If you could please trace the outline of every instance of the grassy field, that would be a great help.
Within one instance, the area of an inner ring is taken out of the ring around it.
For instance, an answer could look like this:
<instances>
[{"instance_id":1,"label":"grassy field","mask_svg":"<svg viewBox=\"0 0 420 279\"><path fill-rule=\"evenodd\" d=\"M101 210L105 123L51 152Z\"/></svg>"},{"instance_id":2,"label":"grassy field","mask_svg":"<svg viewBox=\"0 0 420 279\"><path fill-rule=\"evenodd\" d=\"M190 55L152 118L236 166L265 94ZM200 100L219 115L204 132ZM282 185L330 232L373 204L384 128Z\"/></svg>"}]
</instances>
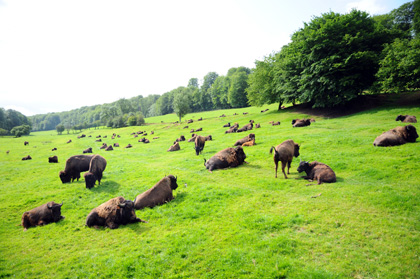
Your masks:
<instances>
[{"instance_id":1,"label":"grassy field","mask_svg":"<svg viewBox=\"0 0 420 279\"><path fill-rule=\"evenodd\" d=\"M373 140L382 132L403 124L394 120L398 114L411 114L420 118L420 107L386 106L344 117L328 119L320 117L310 127L292 128L291 119L309 117L289 110L277 112L276 105L257 108L217 111L187 115L186 119L204 117L203 121L190 124L188 129L182 129L186 124L171 124L178 119L174 114L146 119L147 126L116 129L83 130L89 137L78 139L76 134L57 135L55 131L37 132L22 138L0 137L0 253L0 278L228 278L420 278L420 141L391 148L373 147ZM168 204L136 212L138 217L149 222L122 226L115 230L89 228L85 226L86 217L93 208L114 197L121 196L131 200L168 174L177 175L179 188L174 192L175 199ZM326 162L337 173L337 183L305 186L308 182L296 170L300 158L294 159L288 180L281 173L275 178L273 158L268 149L288 139L292 139L301 145L301 160ZM222 149L232 146L237 139L244 137L248 133L224 134L223 124L229 122L244 125L251 119L263 127L254 130L257 145L244 148L249 163L236 168L208 172L202 163ZM81 153L86 147L92 147L95 154L102 154L108 162L101 185L89 190L85 188L83 177L77 182L62 184L58 176L68 157ZM66 218L60 222L25 230L20 225L22 213L49 201L64 202L62 213ZM204 128L200 135L213 135L213 141L207 142L202 155L196 156L191 142L181 142L181 151L165 152L180 135L190 138L189 129ZM118 142L121 147L109 152L99 149L101 143L94 142L97 135L108 136L103 141L109 144ZM150 144L139 143L130 133L140 131L155 131L154 135L149 134ZM59 164L48 164L48 156L58 155ZM281 126L270 126L268 121L281 121ZM28 154L34 159L28 161L20 160ZM114 132L122 137L110 140ZM123 149L129 142L135 147ZM268 107L268 113L259 112ZM223 112L227 118L218 118Z\"/></svg>"}]
</instances>

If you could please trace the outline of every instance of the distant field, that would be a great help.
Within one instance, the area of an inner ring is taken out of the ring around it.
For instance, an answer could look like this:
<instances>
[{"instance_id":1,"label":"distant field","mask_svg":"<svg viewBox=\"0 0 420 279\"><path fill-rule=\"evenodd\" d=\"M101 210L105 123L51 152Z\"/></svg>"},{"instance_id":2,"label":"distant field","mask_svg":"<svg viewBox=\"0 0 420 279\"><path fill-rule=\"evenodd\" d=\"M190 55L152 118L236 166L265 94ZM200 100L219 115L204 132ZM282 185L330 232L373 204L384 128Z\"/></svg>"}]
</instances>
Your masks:
<instances>
[{"instance_id":1,"label":"distant field","mask_svg":"<svg viewBox=\"0 0 420 279\"><path fill-rule=\"evenodd\" d=\"M389 148L374 147L372 143L378 134L403 124L394 120L398 114L416 115L420 120L420 107L399 107L390 105L339 118L314 117L317 121L308 127L292 128L291 119L312 116L288 111L278 111L275 105L208 112L187 115L181 124L171 124L177 120L176 114L147 118L145 126L116 129L92 129L82 131L89 137L78 139L76 134L57 135L56 131L36 132L23 138L0 137L0 253L0 278L291 278L420 278L420 139L415 143ZM93 208L114 197L121 196L131 200L168 174L177 175L179 188L174 192L175 199L168 204L136 212L138 217L149 222L126 225L115 230L84 227L86 217ZM273 156L269 154L269 148L291 138L300 145L301 160L325 162L337 173L337 183L307 186L296 170L300 158L294 158L289 179L285 180L280 170L277 180L274 176ZM202 163L218 152L249 133L224 134L223 124L237 122L242 126L252 119L262 127L254 130L257 145L244 148L249 163L236 168L208 172ZM77 182L62 184L58 176L69 156L80 154L86 147L92 147L95 154L102 154L108 162L101 185L90 190L86 189L83 177ZM65 219L57 223L24 231L20 225L22 213L49 201L64 202L62 213ZM196 156L193 143L181 142L181 151L165 152L180 135L191 138L190 129L203 128L201 135L213 135L213 141L207 142L202 155ZM121 147L108 152L99 149L101 143L95 142L97 135L108 136L102 141L108 144L118 142ZM130 134L137 131L148 131L149 144L140 143ZM48 156L58 155L59 164L48 164ZM186 120L200 118L204 121L185 124ZM281 126L270 126L268 121L281 121ZM28 161L20 160L28 154L34 159ZM123 149L129 142L134 146L130 149ZM111 140L113 133L122 137ZM269 112L259 112L268 107ZM420 134L420 124L415 125Z\"/></svg>"}]
</instances>

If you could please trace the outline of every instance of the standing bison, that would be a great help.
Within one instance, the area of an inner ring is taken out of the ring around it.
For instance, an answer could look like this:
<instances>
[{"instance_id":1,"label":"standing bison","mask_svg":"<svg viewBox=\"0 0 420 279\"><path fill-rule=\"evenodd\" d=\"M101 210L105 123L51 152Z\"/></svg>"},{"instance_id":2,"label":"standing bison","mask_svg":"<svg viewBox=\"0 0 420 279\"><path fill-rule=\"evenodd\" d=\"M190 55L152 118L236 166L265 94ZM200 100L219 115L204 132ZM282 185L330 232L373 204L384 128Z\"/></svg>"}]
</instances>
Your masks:
<instances>
[{"instance_id":1,"label":"standing bison","mask_svg":"<svg viewBox=\"0 0 420 279\"><path fill-rule=\"evenodd\" d=\"M95 227L103 226L112 229L116 229L121 225L125 225L129 223L146 222L136 217L134 206L134 202L127 200L120 196L112 199L100 205L92 210L87 217L86 222L86 226L90 227L94 226Z\"/></svg>"},{"instance_id":2,"label":"standing bison","mask_svg":"<svg viewBox=\"0 0 420 279\"><path fill-rule=\"evenodd\" d=\"M418 137L418 135L415 127L411 125L409 125L402 127L400 126L383 133L377 137L374 141L373 145L376 146L386 146L384 147L391 146L401 145L409 142L415 142Z\"/></svg>"},{"instance_id":3,"label":"standing bison","mask_svg":"<svg viewBox=\"0 0 420 279\"><path fill-rule=\"evenodd\" d=\"M40 226L48 224L53 222L57 222L65 218L61 214L61 207L64 203L58 204L53 202L49 202L24 213L22 216L22 220L21 224L24 228L25 231L30 227Z\"/></svg>"},{"instance_id":4,"label":"standing bison","mask_svg":"<svg viewBox=\"0 0 420 279\"><path fill-rule=\"evenodd\" d=\"M223 150L222 150L217 153L207 161L204 158L204 166L211 172L215 169L221 169L231 167L236 167L244 163L246 158L246 156L241 146L234 148L227 148Z\"/></svg>"},{"instance_id":5,"label":"standing bison","mask_svg":"<svg viewBox=\"0 0 420 279\"><path fill-rule=\"evenodd\" d=\"M198 135L197 135L195 139L195 147L196 155L198 156L202 151L204 149L206 138L202 136Z\"/></svg>"},{"instance_id":6,"label":"standing bison","mask_svg":"<svg viewBox=\"0 0 420 279\"><path fill-rule=\"evenodd\" d=\"M169 175L164 177L151 188L143 193L137 196L134 201L134 206L136 210L139 210L148 207L152 208L157 205L161 205L174 199L172 191L178 188L177 182L177 178L173 175Z\"/></svg>"},{"instance_id":7,"label":"standing bison","mask_svg":"<svg viewBox=\"0 0 420 279\"><path fill-rule=\"evenodd\" d=\"M316 180L317 180L318 184L320 184L324 182L328 183L332 183L336 182L336 176L334 172L328 165L315 161L311 163L310 163L306 161L301 161L297 170L300 173L304 171L308 175L303 177L304 179L308 179L309 181Z\"/></svg>"},{"instance_id":8,"label":"standing bison","mask_svg":"<svg viewBox=\"0 0 420 279\"><path fill-rule=\"evenodd\" d=\"M287 174L286 176L285 170L286 164L288 168L287 173L288 174L290 174L289 169L290 171L291 164L293 157L298 157L299 155L299 148L301 147L292 140L286 140L276 147L272 146L270 150L270 155L274 149L275 154L273 158L275 163L275 176L277 179L278 163L280 161L281 161L282 167L282 171L284 175L285 179L287 179Z\"/></svg>"},{"instance_id":9,"label":"standing bison","mask_svg":"<svg viewBox=\"0 0 420 279\"><path fill-rule=\"evenodd\" d=\"M101 181L103 172L105 170L107 163L106 159L100 155L96 154L98 155L94 155L90 162L89 168L88 172L84 174L85 184L86 184L86 188L90 189L93 188L97 180L98 182L99 186Z\"/></svg>"},{"instance_id":10,"label":"standing bison","mask_svg":"<svg viewBox=\"0 0 420 279\"><path fill-rule=\"evenodd\" d=\"M406 123L417 123L416 116L406 115L398 115L396 119L396 121L400 121Z\"/></svg>"},{"instance_id":11,"label":"standing bison","mask_svg":"<svg viewBox=\"0 0 420 279\"><path fill-rule=\"evenodd\" d=\"M59 172L59 176L63 184L64 183L73 182L75 178L77 181L80 177L80 172L84 172L89 170L90 162L93 157L93 155L75 155L66 160L66 163L65 170Z\"/></svg>"}]
</instances>

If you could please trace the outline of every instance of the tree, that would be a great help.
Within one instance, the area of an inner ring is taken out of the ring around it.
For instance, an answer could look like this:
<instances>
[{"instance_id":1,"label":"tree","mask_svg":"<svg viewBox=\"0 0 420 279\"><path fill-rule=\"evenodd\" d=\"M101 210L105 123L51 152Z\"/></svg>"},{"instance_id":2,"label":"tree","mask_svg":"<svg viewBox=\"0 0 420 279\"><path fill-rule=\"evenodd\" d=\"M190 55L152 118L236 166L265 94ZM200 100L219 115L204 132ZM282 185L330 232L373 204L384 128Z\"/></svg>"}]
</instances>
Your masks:
<instances>
[{"instance_id":1,"label":"tree","mask_svg":"<svg viewBox=\"0 0 420 279\"><path fill-rule=\"evenodd\" d=\"M245 91L248 85L247 82L248 77L245 71L241 71L234 73L230 78L230 86L228 92L228 101L231 106L235 108L244 107L248 106L247 105L248 101Z\"/></svg>"},{"instance_id":2,"label":"tree","mask_svg":"<svg viewBox=\"0 0 420 279\"><path fill-rule=\"evenodd\" d=\"M188 114L191 111L190 106L190 98L189 98L187 90L183 90L179 92L174 96L173 107L173 109L176 114L179 118L179 122L181 122L181 118Z\"/></svg>"},{"instance_id":3,"label":"tree","mask_svg":"<svg viewBox=\"0 0 420 279\"><path fill-rule=\"evenodd\" d=\"M209 72L204 78L203 84L200 89L200 101L201 109L202 111L206 111L212 109L212 105L211 96L209 90L215 81L218 76L219 75L215 72Z\"/></svg>"},{"instance_id":4,"label":"tree","mask_svg":"<svg viewBox=\"0 0 420 279\"><path fill-rule=\"evenodd\" d=\"M16 137L21 137L23 135L29 135L30 133L31 127L28 125L22 125L20 126L16 126L9 132Z\"/></svg>"},{"instance_id":5,"label":"tree","mask_svg":"<svg viewBox=\"0 0 420 279\"><path fill-rule=\"evenodd\" d=\"M62 124L60 124L56 126L56 129L59 135L63 134L62 133L65 129L64 125Z\"/></svg>"},{"instance_id":6,"label":"tree","mask_svg":"<svg viewBox=\"0 0 420 279\"><path fill-rule=\"evenodd\" d=\"M199 88L198 79L196 78L191 78L188 83L188 86L186 87L192 88L190 87L194 88L198 88L197 89Z\"/></svg>"},{"instance_id":7,"label":"tree","mask_svg":"<svg viewBox=\"0 0 420 279\"><path fill-rule=\"evenodd\" d=\"M228 93L230 82L229 78L225 76L218 76L215 81L210 88L209 91L213 105L213 108L218 109L223 109L230 108L230 106L228 100Z\"/></svg>"},{"instance_id":8,"label":"tree","mask_svg":"<svg viewBox=\"0 0 420 279\"><path fill-rule=\"evenodd\" d=\"M8 134L9 132L6 130L2 128L0 128L0 136L4 136Z\"/></svg>"}]
</instances>

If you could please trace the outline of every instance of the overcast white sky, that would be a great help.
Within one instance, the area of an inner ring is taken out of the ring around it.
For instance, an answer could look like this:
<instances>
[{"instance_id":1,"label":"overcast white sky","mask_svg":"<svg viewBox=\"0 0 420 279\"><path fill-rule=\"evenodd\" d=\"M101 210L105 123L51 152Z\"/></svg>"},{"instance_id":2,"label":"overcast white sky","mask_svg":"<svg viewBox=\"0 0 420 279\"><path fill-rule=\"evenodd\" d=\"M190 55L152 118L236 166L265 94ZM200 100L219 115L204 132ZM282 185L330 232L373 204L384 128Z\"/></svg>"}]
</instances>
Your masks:
<instances>
[{"instance_id":1,"label":"overcast white sky","mask_svg":"<svg viewBox=\"0 0 420 279\"><path fill-rule=\"evenodd\" d=\"M74 0L70 1L58 0L0 0L0 107L17 110L28 116L41 113L65 111L81 107L112 102L122 98L130 98L137 95L162 94L180 86L186 86L190 78L197 78L201 81L208 72L216 72L220 75L226 75L229 68L243 66L253 68L255 60L260 60L274 51L279 51L283 45L290 42L290 36L314 17L330 11L344 13L354 8L368 12L372 15L387 13L410 1L394 0L325 0L321 1L307 0L222 0L202 1L196 0L140 1Z\"/></svg>"}]
</instances>

